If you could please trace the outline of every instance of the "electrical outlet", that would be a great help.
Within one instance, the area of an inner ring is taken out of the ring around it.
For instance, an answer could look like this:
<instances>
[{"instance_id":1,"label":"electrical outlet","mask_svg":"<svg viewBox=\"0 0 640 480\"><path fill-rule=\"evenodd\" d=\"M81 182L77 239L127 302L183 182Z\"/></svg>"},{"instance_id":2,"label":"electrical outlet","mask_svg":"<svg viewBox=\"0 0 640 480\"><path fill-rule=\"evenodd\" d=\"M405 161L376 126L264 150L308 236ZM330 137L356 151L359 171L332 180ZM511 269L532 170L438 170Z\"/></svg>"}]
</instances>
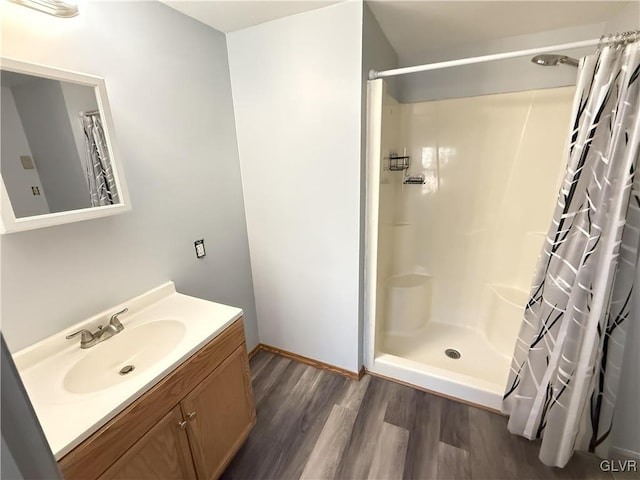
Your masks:
<instances>
[{"instance_id":1,"label":"electrical outlet","mask_svg":"<svg viewBox=\"0 0 640 480\"><path fill-rule=\"evenodd\" d=\"M195 249L197 258L202 258L207 255L206 254L204 243L204 239L201 239L194 242Z\"/></svg>"}]
</instances>

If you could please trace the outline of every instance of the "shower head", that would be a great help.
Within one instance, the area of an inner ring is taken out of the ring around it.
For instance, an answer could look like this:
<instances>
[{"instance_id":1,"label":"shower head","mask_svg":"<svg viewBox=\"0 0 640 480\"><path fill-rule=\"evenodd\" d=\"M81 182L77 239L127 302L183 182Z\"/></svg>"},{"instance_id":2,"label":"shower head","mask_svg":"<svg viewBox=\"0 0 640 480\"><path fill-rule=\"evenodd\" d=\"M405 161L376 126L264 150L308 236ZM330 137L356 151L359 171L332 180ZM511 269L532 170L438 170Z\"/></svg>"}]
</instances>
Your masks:
<instances>
[{"instance_id":1,"label":"shower head","mask_svg":"<svg viewBox=\"0 0 640 480\"><path fill-rule=\"evenodd\" d=\"M556 66L560 64L566 64L571 66L578 67L579 63L576 59L563 55L549 54L543 55L537 55L530 60L537 65L546 66Z\"/></svg>"}]
</instances>

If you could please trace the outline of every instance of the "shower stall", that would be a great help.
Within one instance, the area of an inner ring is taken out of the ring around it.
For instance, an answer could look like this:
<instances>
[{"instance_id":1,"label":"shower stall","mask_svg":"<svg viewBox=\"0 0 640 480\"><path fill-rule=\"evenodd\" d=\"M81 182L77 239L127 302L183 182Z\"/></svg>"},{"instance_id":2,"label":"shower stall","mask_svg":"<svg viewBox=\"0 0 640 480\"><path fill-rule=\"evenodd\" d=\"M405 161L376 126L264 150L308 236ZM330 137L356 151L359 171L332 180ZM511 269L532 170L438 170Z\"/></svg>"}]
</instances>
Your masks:
<instances>
[{"instance_id":1,"label":"shower stall","mask_svg":"<svg viewBox=\"0 0 640 480\"><path fill-rule=\"evenodd\" d=\"M448 396L499 411L536 262L549 227L566 162L567 142L575 85L400 104L391 94L384 79L369 80L366 295L365 362L369 371ZM563 59L561 68L572 68L572 63Z\"/></svg>"}]
</instances>

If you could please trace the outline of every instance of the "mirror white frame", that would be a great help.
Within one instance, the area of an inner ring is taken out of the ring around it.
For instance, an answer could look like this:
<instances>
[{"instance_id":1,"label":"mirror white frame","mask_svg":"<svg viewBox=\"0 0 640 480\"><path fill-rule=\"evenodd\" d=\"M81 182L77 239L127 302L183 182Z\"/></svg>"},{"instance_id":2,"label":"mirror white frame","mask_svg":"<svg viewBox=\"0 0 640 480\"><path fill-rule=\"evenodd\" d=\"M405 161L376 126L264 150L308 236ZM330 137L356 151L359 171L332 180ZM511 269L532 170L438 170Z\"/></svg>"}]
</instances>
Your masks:
<instances>
[{"instance_id":1,"label":"mirror white frame","mask_svg":"<svg viewBox=\"0 0 640 480\"><path fill-rule=\"evenodd\" d=\"M102 121L105 128L105 136L108 149L111 155L112 168L120 200L118 204L86 208L26 217L16 217L3 179L0 172L0 234L16 232L104 217L127 212L131 210L130 199L124 174L113 139L114 131L113 121L109 105L104 79L100 77L29 63L6 57L0 57L0 70L29 75L93 87Z\"/></svg>"}]
</instances>

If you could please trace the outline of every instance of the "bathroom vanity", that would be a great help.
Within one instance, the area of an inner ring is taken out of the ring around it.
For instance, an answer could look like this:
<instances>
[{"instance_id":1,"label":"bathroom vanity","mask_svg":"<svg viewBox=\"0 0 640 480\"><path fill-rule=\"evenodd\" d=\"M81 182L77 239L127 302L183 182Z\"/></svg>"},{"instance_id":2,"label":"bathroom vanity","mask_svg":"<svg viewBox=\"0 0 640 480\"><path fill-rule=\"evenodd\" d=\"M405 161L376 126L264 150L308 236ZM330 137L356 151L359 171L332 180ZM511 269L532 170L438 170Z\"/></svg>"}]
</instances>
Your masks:
<instances>
[{"instance_id":1,"label":"bathroom vanity","mask_svg":"<svg viewBox=\"0 0 640 480\"><path fill-rule=\"evenodd\" d=\"M217 479L246 439L256 420L241 310L176 293L173 283L169 283L72 327L16 354L15 360L44 431L65 479L197 478L202 480ZM67 333L80 329L93 330L98 324L105 325L111 314L125 305L130 314L119 316L125 330L97 345L81 349L79 339L65 339Z\"/></svg>"},{"instance_id":2,"label":"bathroom vanity","mask_svg":"<svg viewBox=\"0 0 640 480\"><path fill-rule=\"evenodd\" d=\"M242 320L239 319L140 398L59 461L65 479L193 478L204 479L217 478L247 437L255 422L255 416Z\"/></svg>"}]
</instances>

